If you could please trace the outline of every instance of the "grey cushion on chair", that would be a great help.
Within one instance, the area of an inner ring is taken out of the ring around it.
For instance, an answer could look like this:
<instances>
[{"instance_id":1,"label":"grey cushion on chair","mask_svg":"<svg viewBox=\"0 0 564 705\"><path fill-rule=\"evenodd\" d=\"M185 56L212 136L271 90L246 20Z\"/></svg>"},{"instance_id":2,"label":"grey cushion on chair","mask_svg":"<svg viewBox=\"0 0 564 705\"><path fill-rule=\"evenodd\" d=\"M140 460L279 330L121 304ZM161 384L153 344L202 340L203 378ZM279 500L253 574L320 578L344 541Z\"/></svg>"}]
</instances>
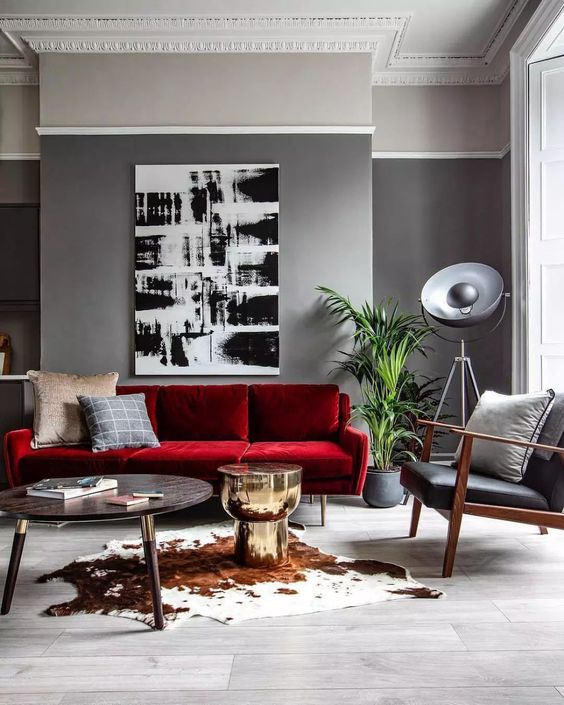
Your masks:
<instances>
[{"instance_id":1,"label":"grey cushion on chair","mask_svg":"<svg viewBox=\"0 0 564 705\"><path fill-rule=\"evenodd\" d=\"M554 396L552 389L545 392L517 395L504 395L491 391L483 392L466 426L466 430L519 440L536 442L552 407ZM471 463L471 471L491 476L505 481L517 483L521 481L526 470L533 449L513 445L475 439L472 446ZM455 456L455 463L459 461L462 444L461 440Z\"/></svg>"},{"instance_id":2,"label":"grey cushion on chair","mask_svg":"<svg viewBox=\"0 0 564 705\"><path fill-rule=\"evenodd\" d=\"M431 463L419 462L409 462L404 465L401 471L401 484L426 506L435 509L449 510L452 506L457 471L449 466ZM547 499L539 492L534 489L523 484L514 483L475 473L470 473L468 481L466 501L472 503L540 510L546 511L550 509Z\"/></svg>"},{"instance_id":3,"label":"grey cushion on chair","mask_svg":"<svg viewBox=\"0 0 564 705\"><path fill-rule=\"evenodd\" d=\"M126 448L158 447L160 444L154 432L147 412L144 393L111 397L79 396L78 400L84 412L92 443L92 451L97 452L115 449Z\"/></svg>"}]
</instances>

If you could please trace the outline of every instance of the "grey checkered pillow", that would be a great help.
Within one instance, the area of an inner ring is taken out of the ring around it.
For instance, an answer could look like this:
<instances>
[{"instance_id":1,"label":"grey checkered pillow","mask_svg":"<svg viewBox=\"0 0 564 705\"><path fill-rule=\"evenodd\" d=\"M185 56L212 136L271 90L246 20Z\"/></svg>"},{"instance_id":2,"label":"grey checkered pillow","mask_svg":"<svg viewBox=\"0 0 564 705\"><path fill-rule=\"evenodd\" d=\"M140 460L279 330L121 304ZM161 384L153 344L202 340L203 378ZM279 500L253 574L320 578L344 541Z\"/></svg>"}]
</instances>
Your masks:
<instances>
[{"instance_id":1,"label":"grey checkered pillow","mask_svg":"<svg viewBox=\"0 0 564 705\"><path fill-rule=\"evenodd\" d=\"M160 444L154 432L147 412L144 393L108 397L90 396L78 396L78 400L85 415L86 424L90 433L93 453L113 449L127 448L158 447Z\"/></svg>"}]
</instances>

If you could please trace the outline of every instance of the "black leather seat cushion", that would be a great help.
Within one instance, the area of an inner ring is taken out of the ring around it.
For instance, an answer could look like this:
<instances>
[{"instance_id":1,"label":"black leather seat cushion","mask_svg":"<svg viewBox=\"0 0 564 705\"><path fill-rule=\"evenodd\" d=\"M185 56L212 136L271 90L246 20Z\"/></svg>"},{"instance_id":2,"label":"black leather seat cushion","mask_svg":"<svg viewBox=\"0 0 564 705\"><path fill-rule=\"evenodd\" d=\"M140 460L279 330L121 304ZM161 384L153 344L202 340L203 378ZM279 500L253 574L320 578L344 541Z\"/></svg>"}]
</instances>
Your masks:
<instances>
[{"instance_id":1,"label":"black leather seat cushion","mask_svg":"<svg viewBox=\"0 0 564 705\"><path fill-rule=\"evenodd\" d=\"M435 509L451 509L457 472L454 468L444 465L421 462L409 462L404 465L401 471L401 484L426 506ZM487 476L471 473L468 482L466 501L472 503L542 510L549 510L548 502L544 496L530 487L521 484L513 483Z\"/></svg>"}]
</instances>

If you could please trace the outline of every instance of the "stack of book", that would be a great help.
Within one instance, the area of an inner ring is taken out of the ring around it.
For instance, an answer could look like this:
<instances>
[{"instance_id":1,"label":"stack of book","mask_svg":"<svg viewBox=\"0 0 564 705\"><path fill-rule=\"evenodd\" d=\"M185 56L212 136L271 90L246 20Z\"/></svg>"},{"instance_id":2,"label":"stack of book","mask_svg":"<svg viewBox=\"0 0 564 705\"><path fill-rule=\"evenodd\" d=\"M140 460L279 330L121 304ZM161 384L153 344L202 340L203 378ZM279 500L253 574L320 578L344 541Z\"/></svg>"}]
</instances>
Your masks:
<instances>
[{"instance_id":1,"label":"stack of book","mask_svg":"<svg viewBox=\"0 0 564 705\"><path fill-rule=\"evenodd\" d=\"M27 495L31 496L55 499L66 500L84 497L93 494L116 489L118 485L118 481L114 479L101 476L87 476L80 478L52 478L42 480L27 488Z\"/></svg>"}]
</instances>

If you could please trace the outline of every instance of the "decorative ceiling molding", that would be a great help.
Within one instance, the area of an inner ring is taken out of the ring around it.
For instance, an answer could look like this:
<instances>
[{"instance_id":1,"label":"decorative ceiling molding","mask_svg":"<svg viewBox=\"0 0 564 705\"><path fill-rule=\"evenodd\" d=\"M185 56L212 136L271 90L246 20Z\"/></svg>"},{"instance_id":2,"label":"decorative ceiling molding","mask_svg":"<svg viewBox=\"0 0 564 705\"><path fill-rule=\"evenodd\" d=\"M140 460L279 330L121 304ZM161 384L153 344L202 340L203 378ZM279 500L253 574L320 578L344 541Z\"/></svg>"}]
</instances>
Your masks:
<instances>
[{"instance_id":1,"label":"decorative ceiling molding","mask_svg":"<svg viewBox=\"0 0 564 705\"><path fill-rule=\"evenodd\" d=\"M414 71L406 72L380 72L373 76L372 84L378 86L435 86L458 85L497 85L503 82L509 73L509 65L503 67L503 71L473 74L468 72L451 71L419 72Z\"/></svg>"},{"instance_id":2,"label":"decorative ceiling molding","mask_svg":"<svg viewBox=\"0 0 564 705\"><path fill-rule=\"evenodd\" d=\"M398 49L390 59L389 66L396 66L404 68L420 68L424 67L435 68L458 67L484 67L490 65L508 36L515 22L529 0L511 0L510 4L481 53L476 55L466 54L427 54L401 53Z\"/></svg>"},{"instance_id":3,"label":"decorative ceiling molding","mask_svg":"<svg viewBox=\"0 0 564 705\"><path fill-rule=\"evenodd\" d=\"M39 85L39 77L37 73L33 71L5 71L0 68L0 85Z\"/></svg>"},{"instance_id":4,"label":"decorative ceiling molding","mask_svg":"<svg viewBox=\"0 0 564 705\"><path fill-rule=\"evenodd\" d=\"M303 52L330 53L367 52L373 54L373 84L378 85L446 85L491 84L501 82L508 69L509 57L504 56L494 69L490 66L528 0L508 0L508 5L481 52L475 55L449 54L414 54L401 51L413 13L343 16L280 15L194 16L135 15L124 16L0 15L0 28L15 46L25 46L37 53L296 53Z\"/></svg>"},{"instance_id":5,"label":"decorative ceiling molding","mask_svg":"<svg viewBox=\"0 0 564 705\"><path fill-rule=\"evenodd\" d=\"M199 32L218 31L229 32L263 30L286 30L291 29L303 31L346 29L400 29L410 16L403 14L395 16L311 16L303 15L291 16L287 15L191 16L118 16L114 17L60 16L8 15L0 17L0 25L6 32L13 31L24 32L28 31L99 32L144 32L148 31L183 32Z\"/></svg>"},{"instance_id":6,"label":"decorative ceiling molding","mask_svg":"<svg viewBox=\"0 0 564 705\"><path fill-rule=\"evenodd\" d=\"M308 52L323 53L372 52L377 50L379 42L359 40L199 40L173 40L164 37L156 39L110 39L83 40L55 39L28 40L29 46L38 53L304 53Z\"/></svg>"}]
</instances>

